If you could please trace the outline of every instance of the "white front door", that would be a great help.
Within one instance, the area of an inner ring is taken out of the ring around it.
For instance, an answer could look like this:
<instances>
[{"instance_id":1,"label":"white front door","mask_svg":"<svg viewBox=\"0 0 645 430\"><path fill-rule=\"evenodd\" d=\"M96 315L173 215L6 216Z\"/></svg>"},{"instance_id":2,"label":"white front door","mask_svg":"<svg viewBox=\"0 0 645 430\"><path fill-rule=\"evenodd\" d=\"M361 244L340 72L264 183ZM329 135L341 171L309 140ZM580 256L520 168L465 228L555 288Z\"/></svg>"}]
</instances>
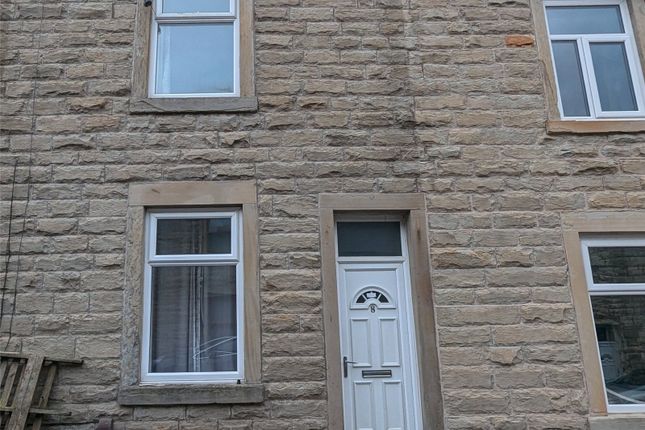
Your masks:
<instances>
[{"instance_id":1,"label":"white front door","mask_svg":"<svg viewBox=\"0 0 645 430\"><path fill-rule=\"evenodd\" d=\"M341 355L340 359L343 367L343 394L345 430L422 430L415 342L414 337L415 330L410 295L408 265L405 246L401 246L401 256L373 256L374 252L367 251L371 255L364 257L356 256L348 257L338 256L339 315L340 319Z\"/></svg>"}]
</instances>

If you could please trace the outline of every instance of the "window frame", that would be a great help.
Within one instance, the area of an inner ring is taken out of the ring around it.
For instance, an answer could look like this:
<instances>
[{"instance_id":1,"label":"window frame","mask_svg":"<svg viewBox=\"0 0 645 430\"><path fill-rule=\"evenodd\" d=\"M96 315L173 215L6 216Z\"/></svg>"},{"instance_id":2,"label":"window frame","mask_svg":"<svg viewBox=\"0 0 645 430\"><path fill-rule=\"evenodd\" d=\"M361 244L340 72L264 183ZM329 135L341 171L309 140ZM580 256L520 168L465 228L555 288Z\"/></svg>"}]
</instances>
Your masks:
<instances>
[{"instance_id":1,"label":"window frame","mask_svg":"<svg viewBox=\"0 0 645 430\"><path fill-rule=\"evenodd\" d=\"M589 253L589 247L628 247L641 246L645 247L645 236L631 235L623 237L612 235L586 235L581 238L581 245L583 252L583 258L585 266L585 274L590 295L632 295L639 292L645 294L645 283L611 283L603 284L594 282L593 279Z\"/></svg>"},{"instance_id":2,"label":"window frame","mask_svg":"<svg viewBox=\"0 0 645 430\"><path fill-rule=\"evenodd\" d=\"M575 120L562 117L560 113L556 80L547 28L544 6L544 0L531 0L529 4L535 28L538 60L542 71L544 90L544 96L546 100L546 130L548 134L595 134L618 133L633 133L645 131L645 118L618 118ZM631 0L626 0L627 8L635 39L635 45L640 54L640 68L645 72L645 29L645 8L641 8L641 3Z\"/></svg>"},{"instance_id":3,"label":"window frame","mask_svg":"<svg viewBox=\"0 0 645 430\"><path fill-rule=\"evenodd\" d=\"M165 210L153 209L148 211L147 216L148 227L147 256L149 263L156 263L156 265L163 265L163 263L172 263L176 261L186 261L190 263L202 263L210 261L229 262L235 262L240 261L239 252L242 247L238 236L242 234L239 220L240 214L238 209L233 208L229 209L223 208L199 208L201 209ZM231 252L227 254L156 254L156 234L152 234L156 229L158 219L203 219L205 218L211 219L222 218L227 218L231 220ZM239 240L232 240L235 238Z\"/></svg>"},{"instance_id":4,"label":"window frame","mask_svg":"<svg viewBox=\"0 0 645 430\"><path fill-rule=\"evenodd\" d=\"M243 258L240 252L242 248L242 227L240 222L241 210L234 210L222 208L190 209L179 210L175 208L169 209L152 209L147 211L145 220L146 242L144 280L144 286L141 367L141 383L211 383L215 382L224 383L235 383L244 378L244 283ZM234 264L236 269L236 316L237 372L150 372L152 322L152 268L157 267L167 267L201 265L199 266L212 265L230 266ZM184 254L156 255L157 219L196 219L231 218L231 254Z\"/></svg>"},{"instance_id":5,"label":"window frame","mask_svg":"<svg viewBox=\"0 0 645 430\"><path fill-rule=\"evenodd\" d=\"M151 15L150 48L149 58L148 94L149 98L206 98L239 97L240 93L240 21L238 0L229 0L229 12L200 13L163 13L163 0L154 0L155 6ZM233 66L234 70L233 77L233 92L227 93L156 93L157 53L159 42L159 25L183 25L213 23L230 23L233 22Z\"/></svg>"},{"instance_id":6,"label":"window frame","mask_svg":"<svg viewBox=\"0 0 645 430\"><path fill-rule=\"evenodd\" d=\"M593 306L591 303L591 296L625 296L640 295L645 296L645 283L613 283L601 284L595 283L593 279L589 252L589 248L598 246L607 247L623 247L638 246L645 247L645 236L639 235L631 235L623 237L602 234L604 235L581 235L580 239L586 280L591 308L596 345L600 345L595 330L595 319L593 315ZM605 388L604 395L608 414L621 413L645 413L645 404L625 405L617 405L609 404ZM597 347L598 358L601 362L600 347ZM600 370L604 382L604 372L601 365Z\"/></svg>"},{"instance_id":7,"label":"window frame","mask_svg":"<svg viewBox=\"0 0 645 430\"><path fill-rule=\"evenodd\" d=\"M128 106L130 114L203 112L207 113L226 112L258 112L258 99L255 94L254 47L254 1L242 1L237 4L236 11L239 23L239 47L238 51L239 61L239 94L235 96L229 95L218 97L176 97L172 95L167 95L156 97L150 97L152 65L150 58L154 16L153 9L157 6L149 7L144 6L144 2L138 2L136 9L136 21L133 54L133 63L131 81L131 95Z\"/></svg>"},{"instance_id":8,"label":"window frame","mask_svg":"<svg viewBox=\"0 0 645 430\"><path fill-rule=\"evenodd\" d=\"M121 372L117 400L120 405L132 406L145 405L246 404L262 403L265 399L265 391L262 383L261 336L261 313L259 279L259 258L257 185L254 180L226 180L222 181L176 181L130 184L128 190L128 207L125 246L123 305L123 335L121 339ZM207 383L147 383L141 380L144 280L146 241L145 221L147 210L174 208L192 210L198 208L212 211L212 207L241 209L240 225L242 229L240 255L243 259L244 285L244 378L234 384L211 381Z\"/></svg>"},{"instance_id":9,"label":"window frame","mask_svg":"<svg viewBox=\"0 0 645 430\"><path fill-rule=\"evenodd\" d=\"M562 223L564 244L569 272L570 287L579 336L587 392L589 397L590 419L591 428L606 428L628 424L640 414L644 413L645 409L638 406L621 411L622 408L608 407L600 355L591 303L591 294L589 290L587 264L583 244L584 240L600 238L611 240L630 238L635 241L645 240L645 219L640 212L634 211L615 212L607 211L591 211L593 212L562 214ZM613 291L625 295L639 295L636 291ZM592 292L600 296L601 289L597 288ZM609 284L600 284L607 290ZM586 241L587 244L600 242Z\"/></svg>"},{"instance_id":10,"label":"window frame","mask_svg":"<svg viewBox=\"0 0 645 430\"><path fill-rule=\"evenodd\" d=\"M542 4L542 12L545 20L551 65L555 82L557 103L561 120L586 121L591 121L611 119L645 119L645 98L643 94L645 86L639 53L636 44L636 38L626 0L545 0ZM596 42L620 42L624 43L634 93L638 109L637 111L603 111L600 101L590 49L590 43ZM548 24L547 7L578 6L600 6L603 5L615 5L619 7L625 33L607 34L575 34L551 35ZM552 41L576 41L589 111L589 116L565 116L562 104L560 85L556 70L552 46Z\"/></svg>"}]
</instances>

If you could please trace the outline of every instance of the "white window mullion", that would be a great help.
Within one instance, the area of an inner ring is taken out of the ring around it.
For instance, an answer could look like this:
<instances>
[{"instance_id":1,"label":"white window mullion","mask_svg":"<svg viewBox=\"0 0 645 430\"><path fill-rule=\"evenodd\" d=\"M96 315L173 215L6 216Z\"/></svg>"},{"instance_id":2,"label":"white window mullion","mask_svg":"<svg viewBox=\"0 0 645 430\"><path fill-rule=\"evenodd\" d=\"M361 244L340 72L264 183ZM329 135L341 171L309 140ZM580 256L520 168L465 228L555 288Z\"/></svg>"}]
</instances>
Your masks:
<instances>
[{"instance_id":1,"label":"white window mullion","mask_svg":"<svg viewBox=\"0 0 645 430\"><path fill-rule=\"evenodd\" d=\"M589 39L583 36L578 38L578 47L580 55L581 66L584 79L590 112L592 118L598 117L602 110L601 109L600 102L591 55L589 44Z\"/></svg>"},{"instance_id":2,"label":"white window mullion","mask_svg":"<svg viewBox=\"0 0 645 430\"><path fill-rule=\"evenodd\" d=\"M632 83L638 107L638 114L645 116L645 83L643 75L643 71L641 67L641 63L639 59L637 47L630 37L625 39L625 49L627 53L627 59L632 80Z\"/></svg>"}]
</instances>

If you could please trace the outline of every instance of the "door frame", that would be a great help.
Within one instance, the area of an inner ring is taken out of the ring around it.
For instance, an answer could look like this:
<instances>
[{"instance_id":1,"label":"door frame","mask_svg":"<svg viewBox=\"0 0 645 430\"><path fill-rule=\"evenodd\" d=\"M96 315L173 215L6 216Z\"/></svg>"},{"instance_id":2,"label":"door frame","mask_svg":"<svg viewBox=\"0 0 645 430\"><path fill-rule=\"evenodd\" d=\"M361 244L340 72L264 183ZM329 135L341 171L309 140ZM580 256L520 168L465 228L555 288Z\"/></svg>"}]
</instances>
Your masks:
<instances>
[{"instance_id":1,"label":"door frame","mask_svg":"<svg viewBox=\"0 0 645 430\"><path fill-rule=\"evenodd\" d=\"M336 216L340 214L363 212L380 213L398 213L406 219L407 246L410 275L410 283L416 339L422 419L428 430L444 430L443 403L440 381L439 362L435 316L434 309L430 273L425 195L421 193L399 194L380 194L376 193L356 194L320 194L319 199L323 311L328 409L328 430L343 430L342 366L340 356L340 334L336 264L336 241L335 226Z\"/></svg>"}]
</instances>

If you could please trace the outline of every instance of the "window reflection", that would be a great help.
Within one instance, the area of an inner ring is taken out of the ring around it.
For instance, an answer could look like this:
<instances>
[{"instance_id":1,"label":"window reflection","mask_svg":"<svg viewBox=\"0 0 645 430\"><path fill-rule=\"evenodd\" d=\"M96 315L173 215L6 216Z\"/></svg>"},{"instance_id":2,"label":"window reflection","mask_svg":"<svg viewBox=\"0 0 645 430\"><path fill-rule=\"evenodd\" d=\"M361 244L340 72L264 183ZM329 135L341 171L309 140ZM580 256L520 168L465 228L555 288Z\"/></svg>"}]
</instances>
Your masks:
<instances>
[{"instance_id":1,"label":"window reflection","mask_svg":"<svg viewBox=\"0 0 645 430\"><path fill-rule=\"evenodd\" d=\"M231 218L178 219L162 219L157 220L157 236L156 251L157 255L198 254L231 254Z\"/></svg>"},{"instance_id":2,"label":"window reflection","mask_svg":"<svg viewBox=\"0 0 645 430\"><path fill-rule=\"evenodd\" d=\"M645 247L589 247L589 256L594 284L645 283Z\"/></svg>"},{"instance_id":3,"label":"window reflection","mask_svg":"<svg viewBox=\"0 0 645 430\"><path fill-rule=\"evenodd\" d=\"M620 296L592 296L591 300L596 329L598 344L608 400L609 405L618 405L641 404L645 403L645 295L622 295Z\"/></svg>"}]
</instances>

